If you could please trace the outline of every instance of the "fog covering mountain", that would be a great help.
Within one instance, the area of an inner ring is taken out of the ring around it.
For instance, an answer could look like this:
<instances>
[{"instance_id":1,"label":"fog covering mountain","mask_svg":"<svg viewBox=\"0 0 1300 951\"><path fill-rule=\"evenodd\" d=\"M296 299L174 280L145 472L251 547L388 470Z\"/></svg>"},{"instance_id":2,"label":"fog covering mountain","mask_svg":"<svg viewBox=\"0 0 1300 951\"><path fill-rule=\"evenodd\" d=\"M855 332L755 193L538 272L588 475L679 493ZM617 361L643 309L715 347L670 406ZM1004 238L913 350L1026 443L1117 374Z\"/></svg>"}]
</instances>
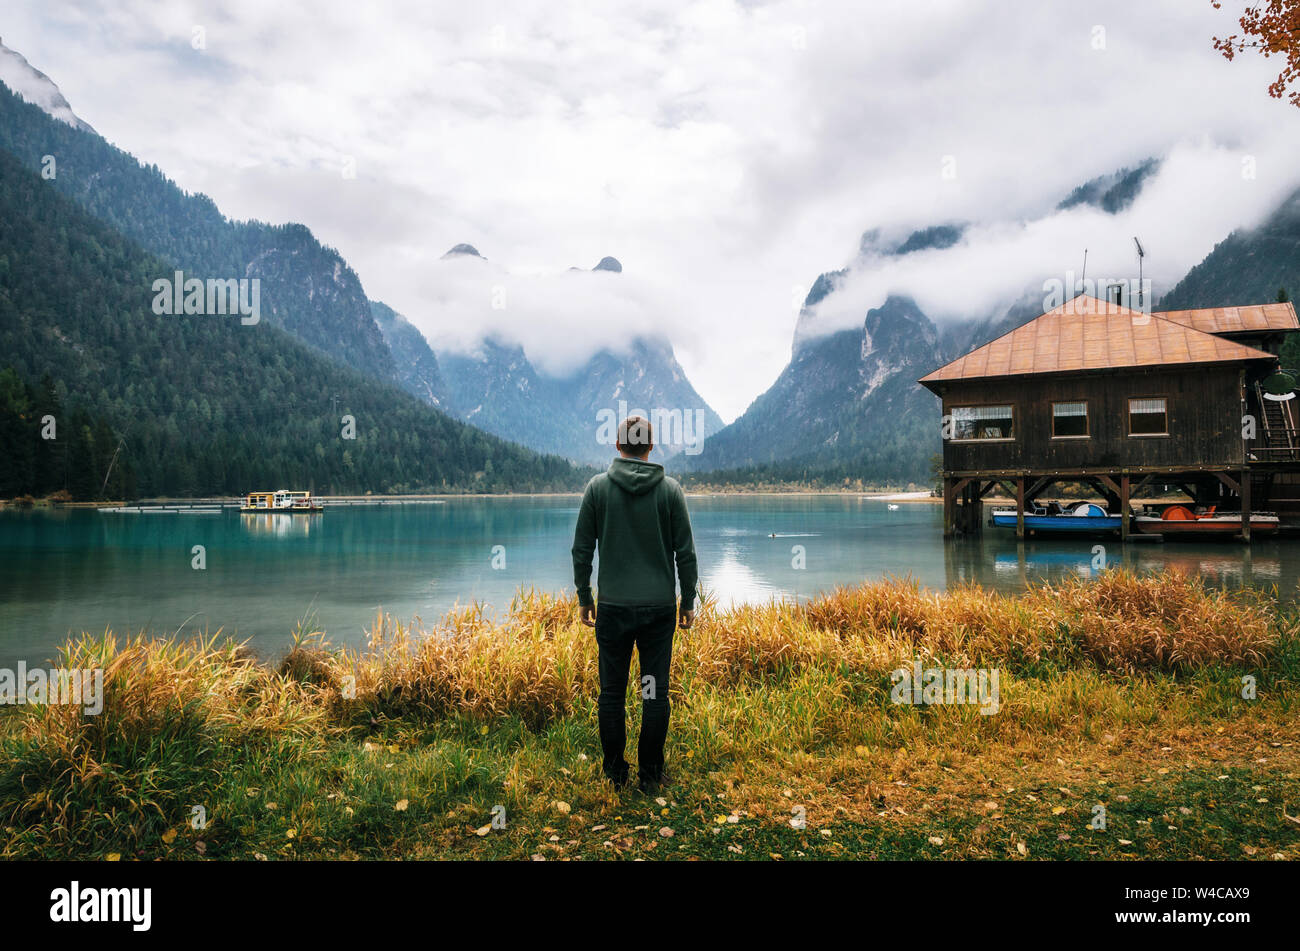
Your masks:
<instances>
[{"instance_id":1,"label":"fog covering mountain","mask_svg":"<svg viewBox=\"0 0 1300 951\"><path fill-rule=\"evenodd\" d=\"M1159 159L1149 158L1133 168L1122 168L1113 173L1095 178L1078 187L1057 205L1057 210L1064 210L1081 205L1091 205L1111 214L1124 210L1132 204L1144 184L1160 167Z\"/></svg>"},{"instance_id":2,"label":"fog covering mountain","mask_svg":"<svg viewBox=\"0 0 1300 951\"><path fill-rule=\"evenodd\" d=\"M686 458L707 444L707 438L723 428L723 421L693 387L675 357L671 344L662 337L638 336L625 351L601 350L569 377L555 381L564 403L573 408L578 422L578 431L586 440L586 448L579 460L595 462L608 459L615 451L600 431L602 421L622 416L625 412L638 411L650 417L657 424L655 458L661 460L679 455Z\"/></svg>"},{"instance_id":3,"label":"fog covering mountain","mask_svg":"<svg viewBox=\"0 0 1300 951\"><path fill-rule=\"evenodd\" d=\"M554 456L545 458L464 424L401 391L389 351L354 272L303 227L226 222L208 198L189 195L62 113L66 100L38 84L34 103L0 85L0 429L12 449L0 471L0 496L67 490L76 498L229 494L288 486L323 491L548 491L579 488L590 473ZM160 315L153 310L153 280L173 277L178 266L194 277L262 278L261 320L246 326L236 315ZM36 443L41 406L60 406L58 460L22 452L23 445ZM354 439L343 436L343 415L355 421Z\"/></svg>"},{"instance_id":4,"label":"fog covering mountain","mask_svg":"<svg viewBox=\"0 0 1300 951\"><path fill-rule=\"evenodd\" d=\"M96 217L189 277L221 279L260 279L260 319L278 325L338 361L383 381L396 382L396 368L373 317L358 277L335 250L322 246L305 226L229 221L206 195L185 193L154 166L146 166L92 132L50 119L40 108L26 103L7 88L0 88L0 146L34 171L41 172L47 155L55 159L50 184ZM173 278L172 270L164 270L158 277Z\"/></svg>"},{"instance_id":5,"label":"fog covering mountain","mask_svg":"<svg viewBox=\"0 0 1300 951\"><path fill-rule=\"evenodd\" d=\"M6 448L0 470L0 496L66 490L76 498L212 495L285 487L338 492L558 491L579 489L589 474L556 457L543 457L457 421L396 388L336 362L269 321L247 326L232 316L158 315L151 308L150 279L168 265L94 217L0 149L0 431ZM65 406L55 417L58 458L43 460L24 447L42 447L40 404ZM354 420L354 439L345 434L342 413ZM42 395L36 404L24 390Z\"/></svg>"},{"instance_id":6,"label":"fog covering mountain","mask_svg":"<svg viewBox=\"0 0 1300 951\"><path fill-rule=\"evenodd\" d=\"M34 67L19 53L5 46L0 41L0 82L27 101L37 106L51 116L80 130L93 133L94 129L75 114L56 84L45 74Z\"/></svg>"},{"instance_id":7,"label":"fog covering mountain","mask_svg":"<svg viewBox=\"0 0 1300 951\"><path fill-rule=\"evenodd\" d=\"M686 461L686 467L712 481L811 481L823 484L928 482L933 457L941 450L938 399L914 382L926 373L1038 316L1044 310L1042 287L1028 287L1012 306L939 327L907 296L893 295L866 313L859 328L818 333L812 311L850 271L843 269L820 274L808 295L795 326L791 359L776 381L738 419L708 440L703 453ZM1300 288L1300 194L1297 190L1260 228L1232 233L1158 302L1157 310L1275 301L1280 287ZM1130 206L1160 164L1152 159L1084 183L1059 203L1058 210L1086 203L1112 215ZM873 229L862 235L857 266L870 266L873 260L951 246L962 238L966 225L949 222L919 229L892 244ZM1300 343L1292 343L1291 365L1300 366Z\"/></svg>"},{"instance_id":8,"label":"fog covering mountain","mask_svg":"<svg viewBox=\"0 0 1300 951\"><path fill-rule=\"evenodd\" d=\"M402 385L425 400L486 431L543 452L557 453L581 462L604 464L616 451L606 439L611 429L606 423L638 410L653 418L656 411L670 411L655 438L659 444L651 457L659 461L691 451L724 426L720 418L695 390L676 359L670 343L666 339L637 336L623 350L601 349L571 373L557 376L544 373L533 364L520 344L491 333L469 350L434 349L414 325L382 303L371 305L397 364ZM613 257L604 257L593 270L621 272L621 264ZM472 246L461 244L447 253L480 255Z\"/></svg>"},{"instance_id":9,"label":"fog covering mountain","mask_svg":"<svg viewBox=\"0 0 1300 951\"><path fill-rule=\"evenodd\" d=\"M700 408L706 435L718 431L723 422L688 382L667 341L633 340L625 352L598 351L581 369L563 379L541 378L517 345L486 338L474 352L436 355L415 327L383 304L368 301L359 278L338 252L319 243L305 225L229 221L206 195L185 193L154 166L147 166L105 141L75 115L55 84L14 52L0 47L0 77L14 77L17 89L0 87L0 147L38 173L55 157L49 184L81 205L85 210L191 278L259 278L261 320L279 326L327 356L376 380L399 385L428 404L485 430L539 450L589 462L604 462L614 450L596 443L596 412L605 405L618 412L623 399L629 408ZM444 257L483 257L471 244L457 244ZM618 274L623 269L617 258L605 257L591 270ZM680 437L656 454L662 459L686 447ZM173 278L171 267L157 276Z\"/></svg>"},{"instance_id":10,"label":"fog covering mountain","mask_svg":"<svg viewBox=\"0 0 1300 951\"><path fill-rule=\"evenodd\" d=\"M1254 229L1235 231L1218 244L1204 260L1192 268L1158 303L1158 309L1170 310L1276 301L1278 292L1285 287L1291 300L1300 289L1300 189L1290 195L1263 223Z\"/></svg>"},{"instance_id":11,"label":"fog covering mountain","mask_svg":"<svg viewBox=\"0 0 1300 951\"><path fill-rule=\"evenodd\" d=\"M414 324L381 303L368 301L358 277L336 251L320 244L305 226L228 221L207 196L186 194L160 172L108 144L75 114L52 80L0 44L0 147L88 212L186 276L260 278L262 319L334 361L382 383L398 385L426 405L535 449L601 465L614 451L596 440L602 410L610 420L629 410L700 410L704 418L702 454L685 453L683 434L655 454L698 473L720 471L726 480L924 482L939 444L936 400L914 381L939 365L1042 312L1042 287L1026 287L1019 300L938 325L905 294L889 293L852 327L819 328L814 308L857 270L923 253L938 253L972 239L972 222L935 221L899 237L872 228L862 235L852 267L823 273L809 292L794 329L790 361L773 385L726 428L686 378L667 339L635 337L618 349L603 349L562 375L543 373L518 342L490 332L470 347L434 349ZM1155 305L1164 309L1274 300L1280 289L1300 287L1300 195L1297 190L1260 227L1231 233ZM1128 208L1160 167L1160 160L1151 159L1083 183L1055 204L1058 211L1087 206L1112 216ZM455 260L486 259L471 245L460 243L443 256ZM606 256L592 270L621 281L619 260ZM1284 358L1300 366L1300 344L1292 343Z\"/></svg>"}]
</instances>

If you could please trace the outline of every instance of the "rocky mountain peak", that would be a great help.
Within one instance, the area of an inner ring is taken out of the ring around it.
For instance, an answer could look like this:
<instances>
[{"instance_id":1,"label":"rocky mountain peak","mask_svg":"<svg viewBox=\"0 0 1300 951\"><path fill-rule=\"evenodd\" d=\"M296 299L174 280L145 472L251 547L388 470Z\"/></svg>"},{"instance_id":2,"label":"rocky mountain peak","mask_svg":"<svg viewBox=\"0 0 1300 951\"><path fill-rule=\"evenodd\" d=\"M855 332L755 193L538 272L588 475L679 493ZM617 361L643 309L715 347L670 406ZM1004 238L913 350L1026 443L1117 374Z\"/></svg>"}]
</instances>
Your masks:
<instances>
[{"instance_id":1,"label":"rocky mountain peak","mask_svg":"<svg viewBox=\"0 0 1300 951\"><path fill-rule=\"evenodd\" d=\"M44 73L34 67L19 53L5 46L0 39L0 80L23 99L37 106L52 117L84 131L94 133L94 129L76 115L57 85Z\"/></svg>"},{"instance_id":2,"label":"rocky mountain peak","mask_svg":"<svg viewBox=\"0 0 1300 951\"><path fill-rule=\"evenodd\" d=\"M442 257L444 259L459 256L470 256L478 258L484 258L474 246L467 243L458 243L448 250Z\"/></svg>"}]
</instances>

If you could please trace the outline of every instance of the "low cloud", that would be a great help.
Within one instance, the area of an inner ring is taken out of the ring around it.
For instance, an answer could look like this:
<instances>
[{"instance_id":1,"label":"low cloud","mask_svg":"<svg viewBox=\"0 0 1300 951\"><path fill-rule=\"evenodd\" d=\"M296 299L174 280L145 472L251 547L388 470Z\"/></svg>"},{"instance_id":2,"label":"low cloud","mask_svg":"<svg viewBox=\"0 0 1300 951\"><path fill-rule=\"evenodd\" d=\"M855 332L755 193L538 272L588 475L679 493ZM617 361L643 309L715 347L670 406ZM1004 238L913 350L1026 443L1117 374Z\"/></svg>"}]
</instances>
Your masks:
<instances>
[{"instance_id":1,"label":"low cloud","mask_svg":"<svg viewBox=\"0 0 1300 951\"><path fill-rule=\"evenodd\" d=\"M238 218L302 222L347 258L368 290L434 335L462 341L475 329L507 329L543 363L561 368L625 335L661 326L700 393L729 420L770 384L786 363L800 302L818 273L853 264L858 237L869 228L900 232L950 221L973 222L964 244L945 251L862 268L818 310L822 324L855 323L890 291L909 293L943 320L982 311L1089 258L1089 273L1131 271L1133 233L1148 246L1147 273L1165 287L1231 230L1257 221L1273 196L1285 194L1298 123L1296 109L1266 96L1278 63L1249 56L1227 64L1210 40L1235 29L1235 13L1198 0L1093 0L1087 4L954 0L880 4L827 0L584 3L505 0L455 5L234 0L220 4L160 4L153 0L9 0L3 39L57 82L75 111L108 138ZM1077 184L1150 156L1169 158L1138 204L1114 219L1086 210L1057 215L1052 207ZM466 240L507 269L484 280L444 266L442 252ZM627 265L624 275L568 275L569 264L588 268L608 253ZM1259 155L1259 179L1247 186L1233 165L1243 151ZM508 309L492 311L488 287L506 280ZM956 163L956 179L940 177L947 158Z\"/></svg>"},{"instance_id":2,"label":"low cloud","mask_svg":"<svg viewBox=\"0 0 1300 951\"><path fill-rule=\"evenodd\" d=\"M423 286L419 288L420 309L404 314L438 350L473 353L486 336L521 344L532 363L549 376L566 376L577 369L601 348L623 353L637 336L663 336L672 341L695 336L684 320L688 310L672 289L633 274L575 269L552 271L513 271L494 260L459 253L442 259L423 272Z\"/></svg>"},{"instance_id":3,"label":"low cloud","mask_svg":"<svg viewBox=\"0 0 1300 951\"><path fill-rule=\"evenodd\" d=\"M893 294L911 296L928 315L940 322L998 316L1027 292L1038 292L1046 281L1083 277L1085 248L1089 279L1136 281L1140 272L1134 237L1140 238L1146 252L1141 273L1149 281L1156 301L1234 229L1258 225L1300 182L1300 170L1288 159L1300 145L1300 129L1277 135L1253 149L1231 148L1203 141L1179 144L1168 154L1129 207L1113 215L1085 204L1027 219L992 219L970 225L955 246L897 256L875 254L859 257L804 321L803 330L811 336L861 325L866 312Z\"/></svg>"}]
</instances>

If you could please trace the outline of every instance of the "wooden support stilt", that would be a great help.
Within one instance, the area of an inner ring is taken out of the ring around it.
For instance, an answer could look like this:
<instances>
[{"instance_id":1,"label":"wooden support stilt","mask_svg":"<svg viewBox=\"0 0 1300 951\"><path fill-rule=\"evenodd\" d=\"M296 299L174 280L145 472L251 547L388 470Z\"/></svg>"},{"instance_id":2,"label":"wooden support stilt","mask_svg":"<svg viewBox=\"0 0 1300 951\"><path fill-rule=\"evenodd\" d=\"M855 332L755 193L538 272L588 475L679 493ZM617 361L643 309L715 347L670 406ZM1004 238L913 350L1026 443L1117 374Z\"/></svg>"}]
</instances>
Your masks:
<instances>
[{"instance_id":1,"label":"wooden support stilt","mask_svg":"<svg viewBox=\"0 0 1300 951\"><path fill-rule=\"evenodd\" d=\"M1117 496L1120 495L1120 487L1108 476L1104 474L1098 474L1095 478L1101 489L1109 489L1111 493Z\"/></svg>"},{"instance_id":2,"label":"wooden support stilt","mask_svg":"<svg viewBox=\"0 0 1300 951\"><path fill-rule=\"evenodd\" d=\"M1229 490L1237 492L1239 495L1243 491L1239 482L1235 481L1226 472L1216 472L1215 474L1223 484L1227 486ZM1243 480L1247 474L1243 472Z\"/></svg>"},{"instance_id":3,"label":"wooden support stilt","mask_svg":"<svg viewBox=\"0 0 1300 951\"><path fill-rule=\"evenodd\" d=\"M1026 492L1026 504L1031 503L1036 499L1037 495L1053 483L1054 479L1051 477L1043 477L1036 480L1032 486Z\"/></svg>"},{"instance_id":4,"label":"wooden support stilt","mask_svg":"<svg viewBox=\"0 0 1300 951\"><path fill-rule=\"evenodd\" d=\"M1155 474L1148 474L1141 479L1135 484L1131 486L1130 493L1130 497L1135 494L1139 493L1152 483L1155 478Z\"/></svg>"},{"instance_id":5,"label":"wooden support stilt","mask_svg":"<svg viewBox=\"0 0 1300 951\"><path fill-rule=\"evenodd\" d=\"M1025 478L1021 476L1016 479L1017 520L1016 533L1018 539L1023 539L1025 536L1024 517L1025 511Z\"/></svg>"},{"instance_id":6,"label":"wooden support stilt","mask_svg":"<svg viewBox=\"0 0 1300 951\"><path fill-rule=\"evenodd\" d=\"M1251 480L1249 470L1242 470L1240 478L1240 487L1242 530L1242 542L1249 544L1251 537Z\"/></svg>"},{"instance_id":7,"label":"wooden support stilt","mask_svg":"<svg viewBox=\"0 0 1300 951\"><path fill-rule=\"evenodd\" d=\"M1128 542L1130 527L1130 476L1123 473L1120 477L1119 491L1120 501L1120 514L1121 518L1120 535L1122 542Z\"/></svg>"},{"instance_id":8,"label":"wooden support stilt","mask_svg":"<svg viewBox=\"0 0 1300 951\"><path fill-rule=\"evenodd\" d=\"M955 522L954 499L955 480L945 476L943 480L943 536L950 539L955 533Z\"/></svg>"}]
</instances>

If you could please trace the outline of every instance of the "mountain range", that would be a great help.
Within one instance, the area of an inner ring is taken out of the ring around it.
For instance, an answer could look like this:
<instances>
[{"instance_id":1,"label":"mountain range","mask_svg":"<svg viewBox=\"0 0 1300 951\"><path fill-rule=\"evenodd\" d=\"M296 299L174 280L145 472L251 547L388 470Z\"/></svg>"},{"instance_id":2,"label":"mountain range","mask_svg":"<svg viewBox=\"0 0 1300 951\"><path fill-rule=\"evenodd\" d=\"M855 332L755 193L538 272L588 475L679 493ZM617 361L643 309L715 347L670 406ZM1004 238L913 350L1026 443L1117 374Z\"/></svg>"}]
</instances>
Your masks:
<instances>
[{"instance_id":1,"label":"mountain range","mask_svg":"<svg viewBox=\"0 0 1300 951\"><path fill-rule=\"evenodd\" d=\"M376 491L574 488L612 455L611 425L627 411L663 412L656 455L695 482L793 482L826 485L925 482L939 444L934 398L914 382L922 374L1038 315L1042 291L1028 287L1015 305L940 326L909 297L893 293L851 327L824 332L815 310L850 274L850 268L827 271L816 279L794 324L790 360L769 389L726 426L688 380L667 338L635 334L617 348L603 347L561 374L545 371L518 341L497 330L467 344L432 343L409 318L367 295L358 274L304 225L228 220L206 195L186 193L154 167L111 145L77 115L51 79L0 43L0 176L9 226L0 253L0 312L6 364L17 374L0 385L11 428L26 426L37 403L68 405L88 434L80 457L97 467L124 450L123 467L146 493L232 492L264 482ZM1300 196L1297 191L1258 228L1231 233L1157 303L1167 309L1265 301L1300 283ZM149 312L148 286L175 273L209 279L259 282L260 323L241 330L235 321L186 324ZM853 269L947 249L969 238L971 222L940 220L895 238L870 228L859 239ZM1056 202L1058 211L1086 205L1112 216L1129 207L1161 165L1153 158L1081 184ZM334 434L347 406L364 408L373 430L344 447ZM620 260L607 255L582 280L626 280ZM457 244L442 257L447 267L485 258L471 244ZM48 483L49 474L27 480L16 470L0 479L14 485ZM15 221L44 242L45 266ZM100 287L98 311L78 288Z\"/></svg>"},{"instance_id":2,"label":"mountain range","mask_svg":"<svg viewBox=\"0 0 1300 951\"><path fill-rule=\"evenodd\" d=\"M230 221L206 195L184 193L155 166L145 165L108 143L74 113L57 86L17 53L0 45L0 101L0 147L91 215L189 277L259 280L262 318L333 360L379 382L398 385L435 409L530 448L587 463L605 463L614 450L600 435L600 410L676 408L699 411L702 424L663 442L656 459L691 450L723 423L689 383L666 339L635 338L624 351L601 350L564 379L538 373L518 344L492 337L484 338L472 352L434 352L418 329L383 304L367 299L359 277L336 250L320 244L305 225ZM615 257L604 257L592 271L620 273L623 268ZM480 256L471 245L452 247L447 256Z\"/></svg>"},{"instance_id":3,"label":"mountain range","mask_svg":"<svg viewBox=\"0 0 1300 951\"><path fill-rule=\"evenodd\" d=\"M823 333L816 328L812 310L850 273L844 269L822 273L812 285L794 329L791 359L774 384L729 425L710 439L701 454L684 461L694 483L809 482L820 485L925 483L941 445L936 398L914 382L924 374L1038 316L1043 311L1041 287L1028 287L1012 307L940 327L907 296L890 296L878 307L868 310L859 327ZM1175 309L1273 301L1283 289L1300 287L1300 194L1297 190L1258 228L1233 232L1159 300L1155 309ZM1160 164L1155 158L1081 184L1057 204L1059 210L1086 204L1113 215L1129 207ZM966 224L949 222L921 228L892 244L873 229L862 235L857 264L951 246L962 238ZM1287 366L1300 366L1300 341L1291 341L1282 356Z\"/></svg>"},{"instance_id":4,"label":"mountain range","mask_svg":"<svg viewBox=\"0 0 1300 951\"><path fill-rule=\"evenodd\" d=\"M186 195L154 169L115 149L76 118L46 77L31 70L22 97L0 85L0 428L10 446L47 441L41 405L65 407L50 434L70 447L53 462L19 451L0 470L0 495L65 490L75 497L228 494L285 486L339 492L553 491L579 488L592 471L484 433L417 399L398 385L395 365L356 275L337 253L319 244L304 226L230 222L203 196ZM228 314L161 314L154 296L158 280L170 281L178 269L189 276L261 282L260 319L250 324ZM5 51L10 74L16 60Z\"/></svg>"},{"instance_id":5,"label":"mountain range","mask_svg":"<svg viewBox=\"0 0 1300 951\"><path fill-rule=\"evenodd\" d=\"M491 333L470 349L435 349L412 323L381 302L372 302L372 311L399 368L401 384L422 399L486 431L542 451L561 454L579 461L602 465L613 455L609 427L601 424L639 410L658 424L652 460L663 461L680 453L693 454L725 424L693 387L664 337L634 336L621 351L602 347L575 369L560 376L548 374L533 365L521 344ZM607 255L592 270L622 273L620 261ZM447 255L478 255L471 245L456 245Z\"/></svg>"}]
</instances>

